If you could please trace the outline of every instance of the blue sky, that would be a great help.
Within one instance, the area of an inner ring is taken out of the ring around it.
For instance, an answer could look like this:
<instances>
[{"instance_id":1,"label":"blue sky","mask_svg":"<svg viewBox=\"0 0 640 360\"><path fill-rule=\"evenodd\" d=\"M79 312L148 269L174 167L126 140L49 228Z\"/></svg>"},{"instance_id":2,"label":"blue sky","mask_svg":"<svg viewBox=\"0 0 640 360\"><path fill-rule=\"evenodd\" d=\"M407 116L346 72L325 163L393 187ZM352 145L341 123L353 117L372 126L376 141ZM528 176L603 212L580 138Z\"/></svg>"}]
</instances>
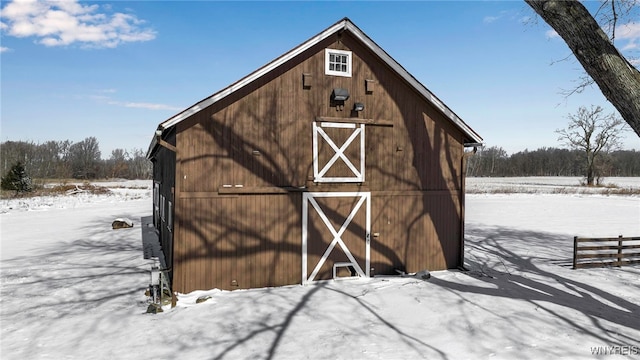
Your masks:
<instances>
[{"instance_id":1,"label":"blue sky","mask_svg":"<svg viewBox=\"0 0 640 360\"><path fill-rule=\"evenodd\" d=\"M566 116L582 106L600 105L610 112L615 111L595 87L566 98L559 92L573 87L583 73L580 66L570 55L569 49L523 1L470 1L354 2L318 1L281 2L155 1L11 2L3 1L0 12L1 114L0 141L21 140L39 142L68 139L76 143L92 135L98 139L103 158L108 158L114 148L146 150L157 125L181 110L231 84L345 17L349 18L483 137L487 146L501 146L509 153L542 147L560 147L555 130L567 126ZM640 21L620 24L616 44L629 58L640 56ZM624 143L625 149L640 149L640 139L628 130ZM597 9L599 2L587 2L589 9Z\"/></svg>"}]
</instances>

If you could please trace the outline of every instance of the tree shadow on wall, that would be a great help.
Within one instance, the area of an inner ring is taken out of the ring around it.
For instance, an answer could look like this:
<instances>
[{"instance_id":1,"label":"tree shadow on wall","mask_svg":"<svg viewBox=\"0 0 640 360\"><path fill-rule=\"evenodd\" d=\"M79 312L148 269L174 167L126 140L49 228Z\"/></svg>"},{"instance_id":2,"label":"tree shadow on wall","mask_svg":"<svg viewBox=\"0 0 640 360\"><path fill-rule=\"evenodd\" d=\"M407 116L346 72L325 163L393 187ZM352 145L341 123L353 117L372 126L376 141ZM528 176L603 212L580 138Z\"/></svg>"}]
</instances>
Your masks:
<instances>
[{"instance_id":1,"label":"tree shadow on wall","mask_svg":"<svg viewBox=\"0 0 640 360\"><path fill-rule=\"evenodd\" d=\"M294 133L295 139L285 139L283 129L289 126L300 126L300 119L288 120L279 119L277 111L280 98L276 93L262 99L264 104L257 106L238 105L252 124L251 129L244 129L228 116L213 115L201 121L197 133L197 137L211 139L224 154L204 152L181 158L182 164L195 164L201 161L220 166L227 160L232 160L233 167L218 172L226 172L230 178L246 172L252 176L243 178L245 187L255 186L293 188L307 185L307 176L312 173L311 122L307 120L308 136L301 137L299 133ZM191 232L200 245L182 252L179 260L188 262L229 260L240 254L254 256L271 252L274 259L293 254L299 256L301 251L300 238L295 239L295 244L283 245L282 234L300 233L302 221L302 188L281 196L285 196L289 205L288 212L279 212L274 204L266 204L265 208L247 208L228 214L224 214L214 209L201 208L189 212L179 220L183 228ZM392 264L402 265L406 260L399 257L395 250L385 244L379 243L377 249ZM216 169L210 171L197 171L194 175L200 177L192 181L197 184L211 184L210 174ZM266 223L250 223L247 219L260 218L266 209L273 221ZM345 216L330 208L325 208L327 218L343 221ZM354 234L365 234L363 224L351 223L348 231ZM268 284L277 284L275 268L268 270ZM311 222L309 233L322 233ZM307 104L309 113L314 113L313 105ZM322 256L322 249L313 255ZM251 195L238 195L239 199ZM364 263L364 259L357 258L358 262ZM376 164L368 164L372 169ZM262 109L261 114L255 109Z\"/></svg>"}]
</instances>

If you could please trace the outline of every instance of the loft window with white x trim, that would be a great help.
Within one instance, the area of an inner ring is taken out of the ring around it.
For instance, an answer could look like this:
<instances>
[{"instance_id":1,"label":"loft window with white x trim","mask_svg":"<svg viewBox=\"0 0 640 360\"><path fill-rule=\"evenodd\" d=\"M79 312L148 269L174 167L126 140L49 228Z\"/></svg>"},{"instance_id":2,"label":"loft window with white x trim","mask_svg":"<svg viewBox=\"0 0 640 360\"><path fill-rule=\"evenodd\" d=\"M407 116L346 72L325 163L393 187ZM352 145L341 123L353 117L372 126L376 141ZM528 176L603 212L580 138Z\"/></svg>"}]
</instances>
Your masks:
<instances>
[{"instance_id":1,"label":"loft window with white x trim","mask_svg":"<svg viewBox=\"0 0 640 360\"><path fill-rule=\"evenodd\" d=\"M313 126L313 156L314 182L364 182L365 178L365 149L364 124L325 122L318 124L314 121ZM330 128L349 133L348 139L339 145L325 132L324 128ZM359 158L349 158L345 152L354 142L354 146L358 145L355 139L359 139ZM326 143L334 154L327 160L321 159L320 153L322 144ZM331 171L339 161L349 170L345 173L337 174Z\"/></svg>"}]
</instances>

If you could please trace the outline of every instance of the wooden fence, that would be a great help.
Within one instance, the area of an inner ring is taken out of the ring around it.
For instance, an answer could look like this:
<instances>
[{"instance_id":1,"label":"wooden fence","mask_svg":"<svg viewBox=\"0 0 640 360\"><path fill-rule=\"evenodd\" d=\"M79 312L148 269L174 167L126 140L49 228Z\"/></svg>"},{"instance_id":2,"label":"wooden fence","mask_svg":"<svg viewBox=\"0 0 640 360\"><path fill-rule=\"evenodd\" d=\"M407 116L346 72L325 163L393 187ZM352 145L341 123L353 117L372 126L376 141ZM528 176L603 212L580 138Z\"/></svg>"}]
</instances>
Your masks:
<instances>
[{"instance_id":1,"label":"wooden fence","mask_svg":"<svg viewBox=\"0 0 640 360\"><path fill-rule=\"evenodd\" d=\"M621 236L614 238L586 238L574 237L573 269L610 266L619 266L635 264L640 264L640 237L623 237Z\"/></svg>"}]
</instances>

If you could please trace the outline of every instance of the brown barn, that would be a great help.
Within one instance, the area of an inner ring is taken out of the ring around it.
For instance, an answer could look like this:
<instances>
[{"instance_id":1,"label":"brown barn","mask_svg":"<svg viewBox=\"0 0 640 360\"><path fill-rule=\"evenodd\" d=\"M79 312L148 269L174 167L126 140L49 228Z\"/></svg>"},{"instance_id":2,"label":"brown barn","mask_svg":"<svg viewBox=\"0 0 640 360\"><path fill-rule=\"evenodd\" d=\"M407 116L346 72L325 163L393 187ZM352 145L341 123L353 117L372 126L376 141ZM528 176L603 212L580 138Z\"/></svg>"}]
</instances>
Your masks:
<instances>
[{"instance_id":1,"label":"brown barn","mask_svg":"<svg viewBox=\"0 0 640 360\"><path fill-rule=\"evenodd\" d=\"M460 267L463 262L465 147L481 144L482 138L348 19L344 19L239 81L202 100L158 125L147 155L154 165L154 218L173 291L182 292L209 288L232 289L287 285L340 277L394 274L396 270L410 272Z\"/></svg>"}]
</instances>

